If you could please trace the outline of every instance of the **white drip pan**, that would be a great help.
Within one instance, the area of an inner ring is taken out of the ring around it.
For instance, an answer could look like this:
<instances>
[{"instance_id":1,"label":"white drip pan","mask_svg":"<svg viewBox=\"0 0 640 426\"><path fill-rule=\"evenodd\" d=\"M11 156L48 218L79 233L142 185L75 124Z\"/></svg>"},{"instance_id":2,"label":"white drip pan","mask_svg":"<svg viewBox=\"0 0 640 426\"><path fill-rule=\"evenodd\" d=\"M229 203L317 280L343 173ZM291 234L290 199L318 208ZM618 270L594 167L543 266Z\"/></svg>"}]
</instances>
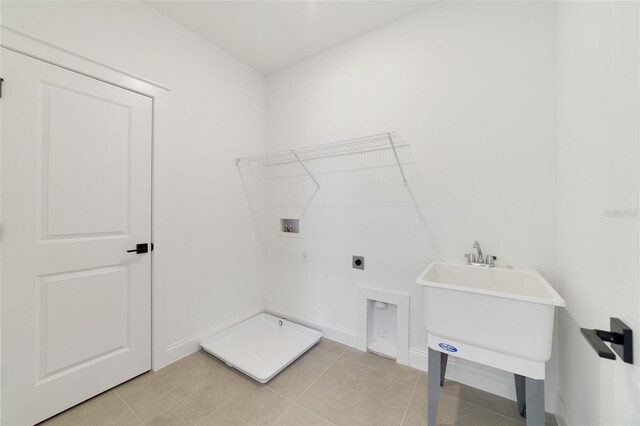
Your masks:
<instances>
[{"instance_id":1,"label":"white drip pan","mask_svg":"<svg viewBox=\"0 0 640 426\"><path fill-rule=\"evenodd\" d=\"M261 383L267 382L317 343L322 336L321 332L275 317L266 313L262 313L202 341L200 346L206 351Z\"/></svg>"}]
</instances>

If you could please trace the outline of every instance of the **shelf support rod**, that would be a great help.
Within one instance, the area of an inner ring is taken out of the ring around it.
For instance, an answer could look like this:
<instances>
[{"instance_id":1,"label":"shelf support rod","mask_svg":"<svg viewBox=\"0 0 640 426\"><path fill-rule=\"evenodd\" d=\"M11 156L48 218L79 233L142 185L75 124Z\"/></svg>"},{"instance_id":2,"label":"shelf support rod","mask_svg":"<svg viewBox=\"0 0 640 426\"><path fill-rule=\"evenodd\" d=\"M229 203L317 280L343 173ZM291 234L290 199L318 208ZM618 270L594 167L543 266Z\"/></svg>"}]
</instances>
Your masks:
<instances>
[{"instance_id":1,"label":"shelf support rod","mask_svg":"<svg viewBox=\"0 0 640 426\"><path fill-rule=\"evenodd\" d=\"M387 133L387 136L389 140L390 144L392 150L401 174L403 182L404 185L407 186L407 182L405 174L398 156L392 137L391 133Z\"/></svg>"},{"instance_id":2,"label":"shelf support rod","mask_svg":"<svg viewBox=\"0 0 640 426\"><path fill-rule=\"evenodd\" d=\"M312 180L313 180L317 187L317 189L320 189L320 186L318 182L315 178L310 172L298 156L292 148L291 152L296 159L300 164Z\"/></svg>"}]
</instances>

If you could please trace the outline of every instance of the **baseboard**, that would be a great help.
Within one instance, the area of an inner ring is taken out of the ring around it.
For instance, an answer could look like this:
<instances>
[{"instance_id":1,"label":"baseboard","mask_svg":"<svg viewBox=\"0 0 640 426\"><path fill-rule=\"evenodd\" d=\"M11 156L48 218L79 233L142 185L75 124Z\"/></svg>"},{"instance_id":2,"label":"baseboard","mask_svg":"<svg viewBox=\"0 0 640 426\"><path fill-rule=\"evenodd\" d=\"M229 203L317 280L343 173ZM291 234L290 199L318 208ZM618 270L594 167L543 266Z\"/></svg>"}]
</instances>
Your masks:
<instances>
[{"instance_id":1,"label":"baseboard","mask_svg":"<svg viewBox=\"0 0 640 426\"><path fill-rule=\"evenodd\" d=\"M321 321L315 320L300 316L284 312L275 308L267 307L263 311L278 317L285 317L292 321L305 326L322 332L324 337L355 348L357 345L357 332L336 325Z\"/></svg>"},{"instance_id":2,"label":"baseboard","mask_svg":"<svg viewBox=\"0 0 640 426\"><path fill-rule=\"evenodd\" d=\"M204 339L234 325L235 325L260 313L264 312L264 307L259 307L247 312L244 314L210 328L197 333L191 336L167 346L166 349L166 366L197 351L200 349L200 342Z\"/></svg>"},{"instance_id":3,"label":"baseboard","mask_svg":"<svg viewBox=\"0 0 640 426\"><path fill-rule=\"evenodd\" d=\"M574 424L570 417L566 406L564 402L560 393L559 392L556 394L555 413L556 419L559 426L569 426Z\"/></svg>"},{"instance_id":4,"label":"baseboard","mask_svg":"<svg viewBox=\"0 0 640 426\"><path fill-rule=\"evenodd\" d=\"M446 373L447 378L490 393L516 401L516 398L513 374L462 359L453 357L449 357ZM416 348L411 348L409 355L409 365L420 370L427 371L428 359L427 352ZM545 408L547 412L556 414L556 407L557 392L555 389L545 388Z\"/></svg>"}]
</instances>

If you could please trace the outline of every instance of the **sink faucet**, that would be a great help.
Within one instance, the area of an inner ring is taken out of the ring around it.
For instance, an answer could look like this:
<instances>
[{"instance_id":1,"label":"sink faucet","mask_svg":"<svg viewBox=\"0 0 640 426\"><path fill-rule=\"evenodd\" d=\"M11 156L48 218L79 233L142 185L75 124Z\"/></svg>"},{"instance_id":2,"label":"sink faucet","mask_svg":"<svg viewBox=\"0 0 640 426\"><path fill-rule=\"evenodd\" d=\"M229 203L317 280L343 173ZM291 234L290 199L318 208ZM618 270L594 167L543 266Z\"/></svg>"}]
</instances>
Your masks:
<instances>
[{"instance_id":1,"label":"sink faucet","mask_svg":"<svg viewBox=\"0 0 640 426\"><path fill-rule=\"evenodd\" d=\"M481 248L479 243L476 239L476 241L474 241L473 248L476 249L477 249L478 254L478 258L479 262L483 262L483 256Z\"/></svg>"},{"instance_id":2,"label":"sink faucet","mask_svg":"<svg viewBox=\"0 0 640 426\"><path fill-rule=\"evenodd\" d=\"M497 257L492 255L487 255L486 258L483 255L480 245L478 241L474 241L473 248L477 250L477 256L473 253L468 253L464 255L467 259L467 264L471 265L487 267L495 267L494 261L497 260Z\"/></svg>"}]
</instances>

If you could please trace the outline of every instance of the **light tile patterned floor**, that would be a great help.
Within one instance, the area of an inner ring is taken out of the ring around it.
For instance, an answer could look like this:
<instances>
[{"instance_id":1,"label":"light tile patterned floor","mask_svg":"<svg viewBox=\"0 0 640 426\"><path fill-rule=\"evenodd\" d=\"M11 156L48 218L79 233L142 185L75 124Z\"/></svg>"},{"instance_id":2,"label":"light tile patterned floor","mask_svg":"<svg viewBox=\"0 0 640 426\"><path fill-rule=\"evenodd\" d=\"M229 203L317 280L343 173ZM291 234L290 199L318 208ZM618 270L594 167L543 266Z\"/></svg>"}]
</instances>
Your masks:
<instances>
[{"instance_id":1,"label":"light tile patterned floor","mask_svg":"<svg viewBox=\"0 0 640 426\"><path fill-rule=\"evenodd\" d=\"M426 373L396 363L388 359L353 349L333 341L323 339L320 343L266 385L259 384L203 352L193 354L155 373L146 373L44 422L45 426L121 426L146 424L160 426L205 425L262 425L269 424L298 426L307 425L426 425ZM437 422L443 425L522 426L525 420L518 416L515 402L448 380L442 390ZM547 414L547 425L556 425L554 418Z\"/></svg>"}]
</instances>

